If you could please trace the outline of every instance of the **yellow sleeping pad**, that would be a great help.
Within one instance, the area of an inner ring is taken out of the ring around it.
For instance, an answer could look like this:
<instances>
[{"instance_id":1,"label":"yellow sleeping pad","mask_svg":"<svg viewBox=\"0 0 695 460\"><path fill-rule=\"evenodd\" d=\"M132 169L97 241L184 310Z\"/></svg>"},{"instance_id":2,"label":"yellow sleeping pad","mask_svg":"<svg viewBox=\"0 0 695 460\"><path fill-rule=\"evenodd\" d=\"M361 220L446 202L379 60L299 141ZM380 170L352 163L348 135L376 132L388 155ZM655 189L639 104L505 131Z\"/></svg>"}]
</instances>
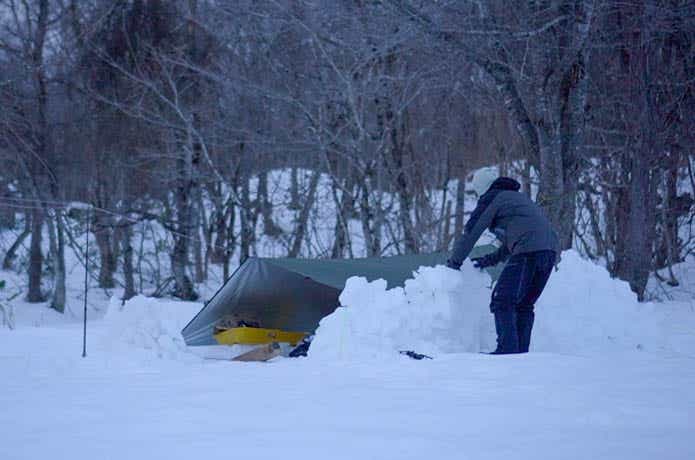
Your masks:
<instances>
[{"instance_id":1,"label":"yellow sleeping pad","mask_svg":"<svg viewBox=\"0 0 695 460\"><path fill-rule=\"evenodd\" d=\"M247 345L251 345L266 344L274 342L285 342L295 346L298 343L305 337L306 333L300 332L289 332L276 329L270 329L250 327L239 327L227 329L214 335L214 337L219 344L228 345L242 344Z\"/></svg>"}]
</instances>

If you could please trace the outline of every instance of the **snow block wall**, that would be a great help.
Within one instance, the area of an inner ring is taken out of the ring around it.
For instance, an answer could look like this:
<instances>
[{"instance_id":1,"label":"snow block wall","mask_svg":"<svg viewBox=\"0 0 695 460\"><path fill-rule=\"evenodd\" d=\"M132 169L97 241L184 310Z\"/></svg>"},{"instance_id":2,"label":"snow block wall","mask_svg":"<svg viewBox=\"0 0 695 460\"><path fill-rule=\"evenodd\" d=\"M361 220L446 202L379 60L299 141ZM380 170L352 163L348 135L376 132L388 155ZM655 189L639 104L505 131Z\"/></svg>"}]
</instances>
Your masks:
<instances>
[{"instance_id":1,"label":"snow block wall","mask_svg":"<svg viewBox=\"0 0 695 460\"><path fill-rule=\"evenodd\" d=\"M488 308L491 282L489 276L475 269L469 264L464 264L459 272L441 266L420 268L403 288L386 289L386 281L380 280L371 282L359 277L349 279L340 297L341 308L322 320L308 355L313 359L333 360L338 359L370 360L390 357L399 350L415 350L422 353L431 354L446 352L474 352L484 349L494 348L494 325Z\"/></svg>"},{"instance_id":2,"label":"snow block wall","mask_svg":"<svg viewBox=\"0 0 695 460\"><path fill-rule=\"evenodd\" d=\"M309 353L310 358L328 360L357 360L391 358L400 350L413 350L428 354L490 351L495 348L494 322L489 310L491 283L489 276L475 269L467 261L458 272L442 267L421 267L403 288L387 289L383 279L369 283L365 278L354 277L349 280L340 298L342 307L322 320ZM536 322L530 351L557 352L580 354L591 351L603 352L612 348L695 353L695 318L691 305L684 303L640 304L625 282L612 279L604 268L584 259L575 251L566 251L558 271L552 274L545 292L536 306Z\"/></svg>"}]
</instances>

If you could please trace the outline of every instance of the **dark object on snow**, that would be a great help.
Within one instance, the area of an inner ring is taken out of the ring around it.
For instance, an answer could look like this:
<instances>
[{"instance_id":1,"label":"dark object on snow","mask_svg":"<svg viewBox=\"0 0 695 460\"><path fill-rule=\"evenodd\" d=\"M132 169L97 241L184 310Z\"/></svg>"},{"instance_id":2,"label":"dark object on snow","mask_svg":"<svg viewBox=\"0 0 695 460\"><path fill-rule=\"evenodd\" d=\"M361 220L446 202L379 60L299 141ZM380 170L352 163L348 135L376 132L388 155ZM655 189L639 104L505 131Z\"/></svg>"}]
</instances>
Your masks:
<instances>
[{"instance_id":1,"label":"dark object on snow","mask_svg":"<svg viewBox=\"0 0 695 460\"><path fill-rule=\"evenodd\" d=\"M507 259L510 255L514 255L546 250L559 251L559 240L549 221L540 207L527 196L518 192L520 184L512 178L500 177L494 181L488 190L480 198L476 207L465 226L464 233L458 237L447 264L450 268L459 269L464 260L469 256L476 242L484 231L489 228L503 244L490 260L498 263Z\"/></svg>"},{"instance_id":2,"label":"dark object on snow","mask_svg":"<svg viewBox=\"0 0 695 460\"><path fill-rule=\"evenodd\" d=\"M302 343L295 348L289 353L289 357L293 358L300 357L306 357L308 354L308 352L313 336L312 337L308 337L303 340Z\"/></svg>"},{"instance_id":3,"label":"dark object on snow","mask_svg":"<svg viewBox=\"0 0 695 460\"><path fill-rule=\"evenodd\" d=\"M388 288L402 286L420 266L433 266L446 263L447 253L433 253L376 258L348 259L294 259L248 258L233 274L205 306L182 331L183 338L188 346L217 345L213 333L228 326L237 327L239 317L247 324L259 324L263 328L310 333L316 329L320 320L333 312L339 303L338 299L347 279L353 276L362 276L371 281L381 278L387 281ZM494 251L494 245L482 245L471 251L474 256L482 255ZM489 270L491 276L494 280L500 271ZM231 322L219 321L229 317Z\"/></svg>"},{"instance_id":4,"label":"dark object on snow","mask_svg":"<svg viewBox=\"0 0 695 460\"><path fill-rule=\"evenodd\" d=\"M495 317L495 325L497 333L497 348L494 354L525 353L529 350L531 334L534 321L534 306L543 291L554 266L555 258L555 251L540 251L531 253L520 254L512 256L501 274L493 291L490 308Z\"/></svg>"},{"instance_id":5,"label":"dark object on snow","mask_svg":"<svg viewBox=\"0 0 695 460\"><path fill-rule=\"evenodd\" d=\"M403 351L399 351L400 354L405 355L411 358L416 360L429 359L434 359L430 356L426 355L414 352L415 351L409 350L405 350Z\"/></svg>"}]
</instances>

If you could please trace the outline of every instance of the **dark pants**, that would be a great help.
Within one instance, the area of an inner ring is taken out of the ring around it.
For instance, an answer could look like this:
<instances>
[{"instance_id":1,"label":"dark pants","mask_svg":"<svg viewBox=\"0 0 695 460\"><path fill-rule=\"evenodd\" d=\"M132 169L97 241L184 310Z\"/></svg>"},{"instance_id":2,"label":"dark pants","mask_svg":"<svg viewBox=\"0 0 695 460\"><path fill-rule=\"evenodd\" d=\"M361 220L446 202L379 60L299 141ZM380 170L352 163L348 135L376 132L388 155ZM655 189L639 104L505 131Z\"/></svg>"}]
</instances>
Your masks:
<instances>
[{"instance_id":1,"label":"dark pants","mask_svg":"<svg viewBox=\"0 0 695 460\"><path fill-rule=\"evenodd\" d=\"M497 348L494 353L499 354L528 352L534 319L534 306L545 287L554 265L556 255L554 251L540 251L514 255L510 258L501 274L493 291L490 308L495 317L495 323L497 334Z\"/></svg>"}]
</instances>

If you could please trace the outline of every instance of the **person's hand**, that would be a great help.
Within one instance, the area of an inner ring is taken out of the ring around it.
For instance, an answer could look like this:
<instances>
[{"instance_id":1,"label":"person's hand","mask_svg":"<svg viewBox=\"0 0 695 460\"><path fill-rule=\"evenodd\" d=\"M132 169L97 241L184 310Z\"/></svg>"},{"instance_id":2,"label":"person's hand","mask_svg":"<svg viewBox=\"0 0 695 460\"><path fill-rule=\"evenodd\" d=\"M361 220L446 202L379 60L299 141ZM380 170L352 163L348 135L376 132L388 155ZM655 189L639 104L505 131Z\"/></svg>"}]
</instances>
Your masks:
<instances>
[{"instance_id":1,"label":"person's hand","mask_svg":"<svg viewBox=\"0 0 695 460\"><path fill-rule=\"evenodd\" d=\"M486 268L492 265L488 257L477 257L475 258L470 258L473 263L474 267L481 270Z\"/></svg>"},{"instance_id":2,"label":"person's hand","mask_svg":"<svg viewBox=\"0 0 695 460\"><path fill-rule=\"evenodd\" d=\"M460 264L456 264L456 263L449 259L448 261L447 259L446 266L449 268L458 271L460 270Z\"/></svg>"}]
</instances>

